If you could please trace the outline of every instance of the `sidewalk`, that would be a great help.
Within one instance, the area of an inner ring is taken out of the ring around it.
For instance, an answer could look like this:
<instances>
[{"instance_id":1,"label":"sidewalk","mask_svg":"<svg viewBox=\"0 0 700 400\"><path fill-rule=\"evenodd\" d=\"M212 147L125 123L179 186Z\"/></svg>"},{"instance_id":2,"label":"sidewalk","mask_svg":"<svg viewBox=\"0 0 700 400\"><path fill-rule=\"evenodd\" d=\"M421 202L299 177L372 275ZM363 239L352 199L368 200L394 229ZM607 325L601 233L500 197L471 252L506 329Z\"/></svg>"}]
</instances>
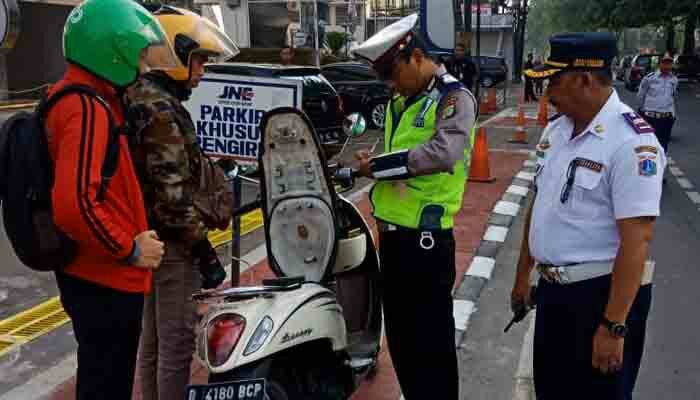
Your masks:
<instances>
[{"instance_id":1,"label":"sidewalk","mask_svg":"<svg viewBox=\"0 0 700 400\"><path fill-rule=\"evenodd\" d=\"M457 277L455 288L460 286L476 250L482 241L492 210L522 167L527 156L521 152L491 151L490 156L491 175L497 179L492 183L468 183L462 210L456 217L455 226ZM352 397L353 400L399 400L400 392L392 366L384 344L377 373L372 380L365 382ZM263 278L273 276L265 259L242 274L241 285L252 285L260 283ZM74 398L75 378L72 378L57 387L47 399L54 400ZM205 383L207 379L207 370L195 361L191 366L192 383ZM371 210L367 194L363 194L358 203L358 207L365 215L370 216ZM133 399L141 399L140 390L140 378L136 377ZM375 228L374 220L370 217L371 225Z\"/></svg>"}]
</instances>

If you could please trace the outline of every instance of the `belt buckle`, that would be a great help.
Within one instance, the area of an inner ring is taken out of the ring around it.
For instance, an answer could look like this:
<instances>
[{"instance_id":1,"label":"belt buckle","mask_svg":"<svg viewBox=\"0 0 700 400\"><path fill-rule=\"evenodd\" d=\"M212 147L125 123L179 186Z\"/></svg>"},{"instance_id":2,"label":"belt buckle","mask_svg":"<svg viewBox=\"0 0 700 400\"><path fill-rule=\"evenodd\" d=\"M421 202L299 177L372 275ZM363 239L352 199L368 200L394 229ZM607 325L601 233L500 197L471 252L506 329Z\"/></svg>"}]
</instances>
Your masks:
<instances>
[{"instance_id":1,"label":"belt buckle","mask_svg":"<svg viewBox=\"0 0 700 400\"><path fill-rule=\"evenodd\" d=\"M538 270L543 278L549 283L563 284L567 284L570 280L567 271L562 267L550 265L538 265Z\"/></svg>"}]
</instances>

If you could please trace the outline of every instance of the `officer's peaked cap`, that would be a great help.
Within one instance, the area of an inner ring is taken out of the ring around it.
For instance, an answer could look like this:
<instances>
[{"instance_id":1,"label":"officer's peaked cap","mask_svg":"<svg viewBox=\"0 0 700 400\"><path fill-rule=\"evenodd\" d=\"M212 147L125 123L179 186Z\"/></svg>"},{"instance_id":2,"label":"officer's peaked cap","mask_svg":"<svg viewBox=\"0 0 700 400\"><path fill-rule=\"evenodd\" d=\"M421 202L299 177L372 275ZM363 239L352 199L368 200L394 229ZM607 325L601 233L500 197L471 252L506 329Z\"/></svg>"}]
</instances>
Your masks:
<instances>
[{"instance_id":1,"label":"officer's peaked cap","mask_svg":"<svg viewBox=\"0 0 700 400\"><path fill-rule=\"evenodd\" d=\"M584 32L582 33L568 33L553 35L550 39L550 55L544 63L532 69L525 71L525 75L534 79L543 79L548 78L560 72L578 70L605 70L610 68L612 60L617 56L617 41L614 35L608 32Z\"/></svg>"}]
</instances>

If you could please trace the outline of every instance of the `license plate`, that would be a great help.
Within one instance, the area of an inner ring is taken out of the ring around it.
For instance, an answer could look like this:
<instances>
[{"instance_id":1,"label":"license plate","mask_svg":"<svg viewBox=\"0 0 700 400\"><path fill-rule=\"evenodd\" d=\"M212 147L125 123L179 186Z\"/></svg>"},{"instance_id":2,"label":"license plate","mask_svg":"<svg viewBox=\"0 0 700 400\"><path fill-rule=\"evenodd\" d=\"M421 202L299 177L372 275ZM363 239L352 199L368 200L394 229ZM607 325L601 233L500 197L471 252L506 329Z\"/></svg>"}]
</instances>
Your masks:
<instances>
[{"instance_id":1,"label":"license plate","mask_svg":"<svg viewBox=\"0 0 700 400\"><path fill-rule=\"evenodd\" d=\"M190 385L187 387L185 400L264 400L265 388L265 379L252 379L250 380L245 380L217 383L202 385Z\"/></svg>"}]
</instances>

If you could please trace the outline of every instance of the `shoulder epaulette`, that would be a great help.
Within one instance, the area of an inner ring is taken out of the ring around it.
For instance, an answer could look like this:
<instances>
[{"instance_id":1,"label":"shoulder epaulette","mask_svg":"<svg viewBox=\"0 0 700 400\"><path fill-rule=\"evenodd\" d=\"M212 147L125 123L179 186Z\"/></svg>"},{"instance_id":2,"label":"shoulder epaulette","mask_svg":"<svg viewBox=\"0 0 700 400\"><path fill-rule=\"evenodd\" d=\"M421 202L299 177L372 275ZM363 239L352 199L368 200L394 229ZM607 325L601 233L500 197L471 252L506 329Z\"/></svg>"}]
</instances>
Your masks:
<instances>
[{"instance_id":1,"label":"shoulder epaulette","mask_svg":"<svg viewBox=\"0 0 700 400\"><path fill-rule=\"evenodd\" d=\"M637 134L647 134L655 132L654 128L643 118L634 112L628 112L622 114L625 120L632 128Z\"/></svg>"}]
</instances>

